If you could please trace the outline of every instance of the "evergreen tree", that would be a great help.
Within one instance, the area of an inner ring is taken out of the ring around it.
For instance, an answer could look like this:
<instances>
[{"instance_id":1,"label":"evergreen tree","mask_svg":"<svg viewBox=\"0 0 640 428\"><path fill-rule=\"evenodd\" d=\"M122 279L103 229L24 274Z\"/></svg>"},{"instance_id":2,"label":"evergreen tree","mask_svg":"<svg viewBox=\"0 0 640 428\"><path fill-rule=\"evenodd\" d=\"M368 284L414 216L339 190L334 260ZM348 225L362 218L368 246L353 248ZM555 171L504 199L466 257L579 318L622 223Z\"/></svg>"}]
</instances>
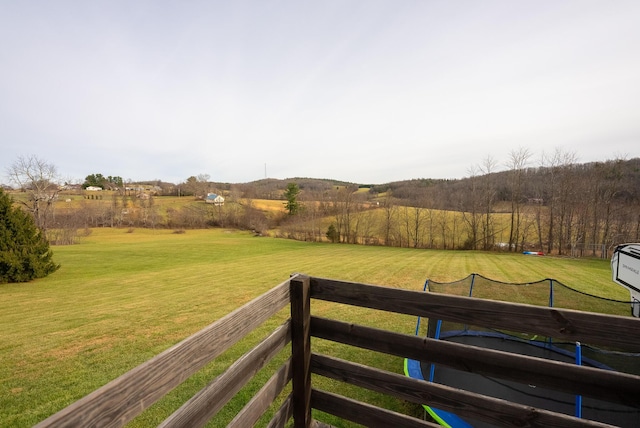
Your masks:
<instances>
[{"instance_id":1,"label":"evergreen tree","mask_svg":"<svg viewBox=\"0 0 640 428\"><path fill-rule=\"evenodd\" d=\"M52 253L49 248L49 244L41 230L36 225L32 217L27 213L12 205L12 199L0 188L0 283L17 282L27 282L33 279L44 277L61 267L52 261Z\"/></svg>"},{"instance_id":2,"label":"evergreen tree","mask_svg":"<svg viewBox=\"0 0 640 428\"><path fill-rule=\"evenodd\" d=\"M297 200L298 195L300 191L299 186L295 183L289 183L285 192L284 196L287 201L285 204L285 208L288 212L289 215L293 215L297 214L300 208L299 202Z\"/></svg>"},{"instance_id":3,"label":"evergreen tree","mask_svg":"<svg viewBox=\"0 0 640 428\"><path fill-rule=\"evenodd\" d=\"M331 224L328 229L326 233L327 238L333 243L335 243L339 241L339 233L334 225L335 224Z\"/></svg>"},{"instance_id":4,"label":"evergreen tree","mask_svg":"<svg viewBox=\"0 0 640 428\"><path fill-rule=\"evenodd\" d=\"M90 186L104 188L104 184L107 180L106 179L103 175L98 173L99 174L92 174L88 175L85 179L85 181L82 186L85 189Z\"/></svg>"}]
</instances>

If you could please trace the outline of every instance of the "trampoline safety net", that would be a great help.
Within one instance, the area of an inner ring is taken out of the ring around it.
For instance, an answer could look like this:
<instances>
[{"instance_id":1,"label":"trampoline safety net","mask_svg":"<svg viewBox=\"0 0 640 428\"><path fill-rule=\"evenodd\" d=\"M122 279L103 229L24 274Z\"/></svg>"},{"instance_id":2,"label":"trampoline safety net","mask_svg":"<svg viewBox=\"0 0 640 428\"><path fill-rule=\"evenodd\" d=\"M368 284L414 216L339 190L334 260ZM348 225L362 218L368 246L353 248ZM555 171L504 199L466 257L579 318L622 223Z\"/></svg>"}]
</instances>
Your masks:
<instances>
[{"instance_id":1,"label":"trampoline safety net","mask_svg":"<svg viewBox=\"0 0 640 428\"><path fill-rule=\"evenodd\" d=\"M580 355L581 364L633 374L640 375L640 354L625 352L621 349L609 348L582 343L578 346L552 337L544 337L530 333L504 330L491 330L484 327L439 320L422 320L418 319L415 333L421 336L485 347L568 362L575 361L576 355ZM461 280L445 283L429 280L425 284L425 291L429 292L560 308L625 316L631 316L631 302L607 299L587 294L569 287L554 279L547 279L526 283L506 283L490 279L478 274L473 274ZM499 398L573 415L575 405L573 396L554 395L550 392L532 389L531 385L516 385L431 364L425 361L419 362L422 379L490 395ZM603 404L594 400L580 399L579 413L588 419L611 423L618 426L640 426L640 408ZM446 426L470 426L465 422L460 424L452 422L458 420L457 416L424 405L435 420ZM488 426L478 421L469 421L475 427ZM489 388L496 393L488 393Z\"/></svg>"},{"instance_id":2,"label":"trampoline safety net","mask_svg":"<svg viewBox=\"0 0 640 428\"><path fill-rule=\"evenodd\" d=\"M574 289L556 280L549 278L529 283L506 283L490 279L475 273L461 280L445 283L429 280L425 284L425 290L430 292L535 305L577 310L624 316L631 316L631 302L608 299L588 294ZM640 354L624 352L618 349L598 347L582 342L582 354L585 359L599 361L603 365L618 371L640 375ZM512 331L494 330L490 333L509 336L511 339L550 345L573 352L575 348L575 343L566 343L555 338ZM488 328L442 321L440 327L440 338L455 335L472 335L478 332L486 333ZM437 324L430 321L425 336L435 337Z\"/></svg>"}]
</instances>

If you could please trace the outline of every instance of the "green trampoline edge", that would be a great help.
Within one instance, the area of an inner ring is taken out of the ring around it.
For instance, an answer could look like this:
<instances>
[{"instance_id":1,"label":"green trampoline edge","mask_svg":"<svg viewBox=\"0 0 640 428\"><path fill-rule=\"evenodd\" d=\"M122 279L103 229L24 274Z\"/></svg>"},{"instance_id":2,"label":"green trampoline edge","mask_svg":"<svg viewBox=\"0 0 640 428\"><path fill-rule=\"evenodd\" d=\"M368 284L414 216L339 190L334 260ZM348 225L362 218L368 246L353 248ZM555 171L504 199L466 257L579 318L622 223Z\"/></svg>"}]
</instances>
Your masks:
<instances>
[{"instance_id":1,"label":"green trampoline edge","mask_svg":"<svg viewBox=\"0 0 640 428\"><path fill-rule=\"evenodd\" d=\"M446 427L447 428L453 428L449 424L444 421L431 407L425 404L422 404L423 407L436 422L442 426ZM404 362L404 372L405 376L410 377L408 369L408 363L409 359L405 357Z\"/></svg>"}]
</instances>

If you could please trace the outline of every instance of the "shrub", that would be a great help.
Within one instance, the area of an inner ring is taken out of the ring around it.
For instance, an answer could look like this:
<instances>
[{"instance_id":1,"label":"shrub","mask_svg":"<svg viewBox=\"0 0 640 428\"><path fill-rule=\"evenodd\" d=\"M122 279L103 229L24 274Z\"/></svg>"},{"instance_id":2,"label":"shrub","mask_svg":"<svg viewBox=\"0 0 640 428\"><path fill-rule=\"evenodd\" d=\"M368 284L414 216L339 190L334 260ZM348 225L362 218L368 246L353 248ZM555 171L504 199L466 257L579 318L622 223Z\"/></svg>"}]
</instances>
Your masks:
<instances>
[{"instance_id":1,"label":"shrub","mask_svg":"<svg viewBox=\"0 0 640 428\"><path fill-rule=\"evenodd\" d=\"M17 282L27 282L36 278L44 277L57 270L60 266L52 262L52 253L43 232L37 227L33 218L22 210L13 206L12 199L0 189L0 283Z\"/></svg>"}]
</instances>

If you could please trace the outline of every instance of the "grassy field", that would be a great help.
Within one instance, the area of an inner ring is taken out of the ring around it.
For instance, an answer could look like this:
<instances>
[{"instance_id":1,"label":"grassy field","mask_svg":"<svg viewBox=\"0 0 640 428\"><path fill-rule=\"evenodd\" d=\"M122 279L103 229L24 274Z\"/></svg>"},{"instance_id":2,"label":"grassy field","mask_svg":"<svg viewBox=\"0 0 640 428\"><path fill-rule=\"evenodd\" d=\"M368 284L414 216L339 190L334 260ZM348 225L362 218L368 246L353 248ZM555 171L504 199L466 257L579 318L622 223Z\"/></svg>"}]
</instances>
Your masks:
<instances>
[{"instance_id":1,"label":"grassy field","mask_svg":"<svg viewBox=\"0 0 640 428\"><path fill-rule=\"evenodd\" d=\"M608 261L524 256L520 254L438 251L312 243L257 237L242 232L219 230L199 230L178 234L168 230L95 229L76 246L54 247L55 261L63 267L49 277L26 284L7 284L0 287L0 426L25 427L36 423L190 335L288 278L291 273L300 272L311 275L422 291L425 279L444 281L460 279L474 272L505 282L525 282L551 277L587 293L622 300L630 298L626 291L612 282ZM242 353L288 316L285 311L246 340L233 348L133 422L131 426L155 426ZM311 308L314 313L411 334L416 321L411 317L356 309L314 301ZM314 340L313 349L402 373L402 361L398 358L373 353L357 354L350 348ZM338 386L321 379L320 386L400 411L421 413L418 406L386 401L375 394ZM242 397L225 408L217 425L225 426L241 406ZM259 387L259 381L246 388L245 397Z\"/></svg>"}]
</instances>

